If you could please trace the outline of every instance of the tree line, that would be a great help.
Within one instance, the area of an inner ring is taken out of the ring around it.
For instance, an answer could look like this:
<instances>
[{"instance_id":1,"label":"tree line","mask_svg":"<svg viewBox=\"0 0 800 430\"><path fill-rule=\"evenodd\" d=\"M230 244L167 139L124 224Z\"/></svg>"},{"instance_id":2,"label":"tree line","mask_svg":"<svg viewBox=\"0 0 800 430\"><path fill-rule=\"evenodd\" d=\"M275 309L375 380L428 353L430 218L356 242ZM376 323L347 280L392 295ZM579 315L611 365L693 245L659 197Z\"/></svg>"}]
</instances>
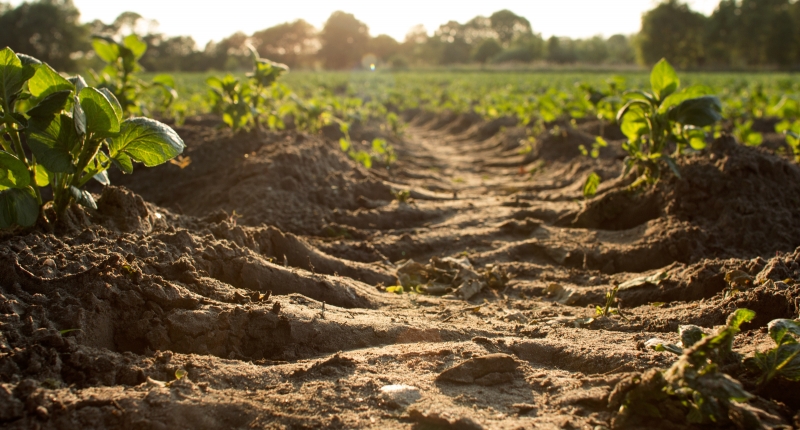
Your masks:
<instances>
[{"instance_id":1,"label":"tree line","mask_svg":"<svg viewBox=\"0 0 800 430\"><path fill-rule=\"evenodd\" d=\"M36 0L13 7L0 2L0 45L40 58L60 70L77 70L97 65L91 51L91 36L96 34L117 37L137 31L150 46L141 63L149 71L183 71L236 70L249 67L248 46L254 46L261 56L299 68L354 69L374 64L400 69L405 68L467 64L533 63L602 65L651 65L663 58L682 68L794 68L800 63L800 0L722 0L710 17L697 12L678 0L665 0L643 15L639 34L575 39L554 36L546 39L534 31L527 19L506 9L486 17L478 16L464 23L452 21L443 24L430 35L422 26L414 27L401 42L387 35L370 36L369 27L348 12L333 12L321 30L302 20L280 24L249 35L241 32L199 48L190 36L169 37L155 31L153 23L133 12L125 12L110 23L96 21L81 24L79 12L71 0Z\"/></svg>"}]
</instances>

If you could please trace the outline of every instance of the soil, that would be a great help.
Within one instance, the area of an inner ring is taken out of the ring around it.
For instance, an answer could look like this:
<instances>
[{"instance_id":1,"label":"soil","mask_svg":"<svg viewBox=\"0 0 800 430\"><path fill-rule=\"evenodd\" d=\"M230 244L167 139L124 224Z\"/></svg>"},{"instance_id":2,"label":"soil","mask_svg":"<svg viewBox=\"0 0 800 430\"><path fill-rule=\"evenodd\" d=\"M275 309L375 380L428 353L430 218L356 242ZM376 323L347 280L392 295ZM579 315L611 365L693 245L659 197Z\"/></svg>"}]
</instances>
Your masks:
<instances>
[{"instance_id":1,"label":"soil","mask_svg":"<svg viewBox=\"0 0 800 430\"><path fill-rule=\"evenodd\" d=\"M774 318L798 318L800 307L800 167L766 150L738 145L729 136L718 139L704 152L680 160L681 178L668 174L654 187L629 191L630 178L622 177L619 131L598 123L553 127L539 137L530 152L522 151L526 130L507 117L485 123L474 115L405 113L410 125L401 137L384 135L375 128L359 127L351 133L357 141L383 136L397 149L398 162L366 170L345 156L333 139L291 131L236 134L217 129L214 117L193 118L177 130L187 144L188 166L169 164L112 177L113 187L97 188L98 210L73 207L62 224L4 233L0 240L0 425L10 429L129 428L133 429L300 428L611 428L616 411L608 401L617 384L638 373L670 366L678 356L648 349L644 342L655 337L676 342L679 324L718 327L735 308L752 308L758 315L736 338L733 350L744 355L772 346L765 327ZM769 425L800 425L799 385L780 381L761 390L756 404ZM398 283L398 276L431 276L430 294L394 294L385 289ZM761 282L734 295L726 294L725 274L738 269ZM596 160L580 156L579 147L601 132L612 142ZM617 306L625 316L595 317L612 286L623 284ZM604 179L596 197L583 200L582 184L593 170ZM392 193L407 190L411 198L401 203ZM752 391L753 378L733 372ZM655 273L659 281L627 283ZM646 427L681 428L663 421Z\"/></svg>"}]
</instances>

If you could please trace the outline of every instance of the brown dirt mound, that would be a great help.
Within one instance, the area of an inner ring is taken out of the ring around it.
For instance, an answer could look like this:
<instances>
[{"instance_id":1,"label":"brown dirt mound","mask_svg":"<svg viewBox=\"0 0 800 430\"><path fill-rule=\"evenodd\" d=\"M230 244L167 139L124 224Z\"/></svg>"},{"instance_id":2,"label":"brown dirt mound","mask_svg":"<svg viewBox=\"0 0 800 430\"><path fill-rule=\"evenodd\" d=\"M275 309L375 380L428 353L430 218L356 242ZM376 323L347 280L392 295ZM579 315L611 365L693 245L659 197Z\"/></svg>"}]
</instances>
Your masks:
<instances>
[{"instance_id":1,"label":"brown dirt mound","mask_svg":"<svg viewBox=\"0 0 800 430\"><path fill-rule=\"evenodd\" d=\"M796 210L800 202L800 168L787 160L761 149L739 145L730 137L722 137L714 142L708 150L680 160L681 179L667 173L655 190L631 191L621 188L613 189L593 199L579 213L563 219L569 225L576 227L615 230L629 229L659 217L671 217L697 226L707 234L702 251L694 254L692 258L714 258L768 256L776 251L793 251L800 243L800 211Z\"/></svg>"},{"instance_id":2,"label":"brown dirt mound","mask_svg":"<svg viewBox=\"0 0 800 430\"><path fill-rule=\"evenodd\" d=\"M153 203L187 215L204 216L222 210L229 212L235 211L240 223L248 225L271 224L283 230L299 233L316 234L326 225L333 222L333 209L337 208L354 210L362 206L365 199L391 201L391 189L343 154L337 143L326 142L318 137L295 133L247 133L234 135L226 130L216 130L188 123L176 130L189 144L185 155L191 158L190 164L182 169L175 165L168 164L149 169L139 168L134 176L112 175L112 183L127 186Z\"/></svg>"},{"instance_id":3,"label":"brown dirt mound","mask_svg":"<svg viewBox=\"0 0 800 430\"><path fill-rule=\"evenodd\" d=\"M653 192L624 195L622 182L610 180L620 161L611 155L598 159L565 157L593 137L579 129L542 139L541 158L528 165L505 144L524 129L496 121L475 124L454 135L472 119L421 114L396 143L401 159L392 169L363 170L325 139L293 132L235 135L196 122L180 129L192 161L185 169L168 165L116 179L142 194L120 187L104 188L96 212L72 207L64 224L50 232L44 226L0 235L0 426L11 428L363 428L609 428L616 411L607 406L614 386L631 373L670 366L676 356L647 349L644 342L655 336L676 342L678 325L692 323L711 329L738 306L756 309L759 318L739 335L733 347L742 355L770 347L764 325L772 318L797 316L800 251L775 256L776 247L760 258L704 258L718 253L721 215L710 212L713 198L737 208L776 203L784 209L793 189L774 190L780 180L794 180L795 168L760 150L715 147L685 161L682 168L707 181L702 196L687 174L683 180L665 178ZM469 300L386 292L407 258L425 264L447 258L448 266L426 265L427 270L441 270L423 290L432 291L455 276L481 273L486 285ZM628 283L615 305L626 315L598 317L595 310L613 285L662 273L656 281ZM726 272L740 270L756 280L789 281L758 284L723 298ZM590 170L607 177L596 200L580 202L581 183ZM782 226L782 211L761 211L759 221ZM411 198L404 202L392 201L389 189L409 189ZM798 412L792 402L775 419L789 423ZM783 399L774 390L760 393L764 398ZM790 231L785 244L800 245Z\"/></svg>"}]
</instances>

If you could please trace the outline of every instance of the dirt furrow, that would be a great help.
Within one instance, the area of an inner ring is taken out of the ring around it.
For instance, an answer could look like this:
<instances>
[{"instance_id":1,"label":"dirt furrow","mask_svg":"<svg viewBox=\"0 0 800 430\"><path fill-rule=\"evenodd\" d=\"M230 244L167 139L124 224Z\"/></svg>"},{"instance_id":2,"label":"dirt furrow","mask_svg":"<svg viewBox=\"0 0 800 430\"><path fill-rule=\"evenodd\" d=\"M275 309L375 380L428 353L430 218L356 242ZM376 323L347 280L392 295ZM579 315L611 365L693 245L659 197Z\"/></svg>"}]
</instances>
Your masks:
<instances>
[{"instance_id":1,"label":"dirt furrow","mask_svg":"<svg viewBox=\"0 0 800 430\"><path fill-rule=\"evenodd\" d=\"M68 221L52 232L41 228L4 235L0 244L0 404L0 424L10 428L309 428L489 428L610 426L615 411L608 407L610 391L629 373L670 366L676 356L644 347L652 336L676 342L678 325L691 323L708 328L721 324L734 309L747 306L760 314L734 346L746 354L769 344L763 328L770 319L796 317L800 306L795 282L778 289L762 286L725 298L725 273L738 270L762 280L800 279L800 235L793 226L792 189L774 190L772 184L800 177L797 167L759 150L716 144L704 158L688 159L681 167L707 180L689 187L693 179L669 179L646 191L628 192L620 171L618 142L595 159L576 156L578 145L591 141L590 125L545 132L527 153L520 152L528 131L505 118L483 123L472 116L418 114L402 137L388 136L401 158L389 169L363 169L338 150L336 142L292 131L235 135L190 121L179 130L187 144L188 166L166 165L111 179L125 188L102 189L98 212L72 208ZM595 306L605 304L605 293L621 283L620 301L611 305L625 316L597 317ZM580 186L592 170L605 179L596 198L584 201ZM751 227L747 233L725 235L719 226L738 222ZM764 220L789 223L780 237L758 223ZM769 188L727 186L730 177ZM375 130L355 128L353 138L377 135ZM407 293L389 293L386 288L404 283ZM759 202L770 202L772 210L753 211ZM468 284L480 286L465 299ZM410 200L395 197L408 189Z\"/></svg>"}]
</instances>

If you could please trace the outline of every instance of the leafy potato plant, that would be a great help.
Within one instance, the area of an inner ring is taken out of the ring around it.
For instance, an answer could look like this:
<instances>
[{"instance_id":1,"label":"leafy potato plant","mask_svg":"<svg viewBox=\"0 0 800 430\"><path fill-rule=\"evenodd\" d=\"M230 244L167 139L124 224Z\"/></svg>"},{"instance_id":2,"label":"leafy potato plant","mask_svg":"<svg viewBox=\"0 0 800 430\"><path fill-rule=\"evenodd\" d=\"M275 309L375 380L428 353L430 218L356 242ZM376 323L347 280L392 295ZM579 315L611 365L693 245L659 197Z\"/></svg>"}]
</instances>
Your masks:
<instances>
[{"instance_id":1,"label":"leafy potato plant","mask_svg":"<svg viewBox=\"0 0 800 430\"><path fill-rule=\"evenodd\" d=\"M43 204L41 188L50 186L53 197L52 204L56 217L60 217L73 201L96 209L93 197L81 188L93 178L104 184L109 184L107 170L113 163L125 173L132 173L134 161L149 166L161 164L181 153L185 147L182 139L169 127L157 121L142 117L123 119L123 108L110 89L89 87L81 76L64 78L48 65L28 56L14 53L9 47L0 51L0 145L0 227L5 228L13 225L32 226L38 218Z\"/></svg>"},{"instance_id":2,"label":"leafy potato plant","mask_svg":"<svg viewBox=\"0 0 800 430\"><path fill-rule=\"evenodd\" d=\"M210 77L206 81L211 88L210 93L211 101L217 111L222 114L224 123L235 132L249 129L254 126L259 127L264 120L270 129L283 128L283 122L280 115L276 111L274 101L287 95L289 91L275 85L278 78L289 70L288 66L261 58L255 50L251 48L254 70L247 75L249 79L241 80L229 74L222 78Z\"/></svg>"},{"instance_id":3,"label":"leafy potato plant","mask_svg":"<svg viewBox=\"0 0 800 430\"><path fill-rule=\"evenodd\" d=\"M662 371L654 369L620 384L611 395L610 404L621 405L613 427L629 426L641 419L655 419L681 423L731 425L730 416L752 414L741 408L738 403L747 401L754 396L744 389L740 382L720 371L720 367L730 361L734 353L731 351L733 340L743 323L750 321L755 317L755 312L747 309L738 309L728 317L726 325L709 336L692 329L682 333L683 349L674 350L662 348L682 355L669 369Z\"/></svg>"},{"instance_id":4,"label":"leafy potato plant","mask_svg":"<svg viewBox=\"0 0 800 430\"><path fill-rule=\"evenodd\" d=\"M625 174L635 167L639 176L635 185L645 182L654 184L660 177L662 164L666 164L679 178L680 174L674 158L680 156L687 147L697 150L704 148L706 132L703 128L711 125L722 119L722 104L716 96L708 95L709 90L701 86L694 86L678 91L680 81L674 69L666 60L662 59L653 67L650 77L652 92L637 90L626 92L626 97L631 98L619 111L617 117L622 131L627 138L627 142L623 144L623 148L628 154L625 160ZM669 155L670 144L674 144L674 151Z\"/></svg>"},{"instance_id":5,"label":"leafy potato plant","mask_svg":"<svg viewBox=\"0 0 800 430\"><path fill-rule=\"evenodd\" d=\"M760 374L759 383L764 384L776 377L780 377L792 381L800 381L800 320L778 319L771 321L768 325L768 333L775 343L775 347L765 352L755 352L754 356L745 360L745 365Z\"/></svg>"},{"instance_id":6,"label":"leafy potato plant","mask_svg":"<svg viewBox=\"0 0 800 430\"><path fill-rule=\"evenodd\" d=\"M106 88L112 92L117 99L125 116L135 113L144 114L148 111L140 101L140 95L146 90L153 88L161 89L161 107L165 109L169 107L178 95L175 89L175 82L171 75L163 74L155 76L151 82L147 83L139 79L134 75L144 70L138 61L147 51L147 43L135 34L131 34L119 42L107 36L93 36L92 44L96 55L106 63L105 67L98 73L91 72L93 77L99 88Z\"/></svg>"}]
</instances>

